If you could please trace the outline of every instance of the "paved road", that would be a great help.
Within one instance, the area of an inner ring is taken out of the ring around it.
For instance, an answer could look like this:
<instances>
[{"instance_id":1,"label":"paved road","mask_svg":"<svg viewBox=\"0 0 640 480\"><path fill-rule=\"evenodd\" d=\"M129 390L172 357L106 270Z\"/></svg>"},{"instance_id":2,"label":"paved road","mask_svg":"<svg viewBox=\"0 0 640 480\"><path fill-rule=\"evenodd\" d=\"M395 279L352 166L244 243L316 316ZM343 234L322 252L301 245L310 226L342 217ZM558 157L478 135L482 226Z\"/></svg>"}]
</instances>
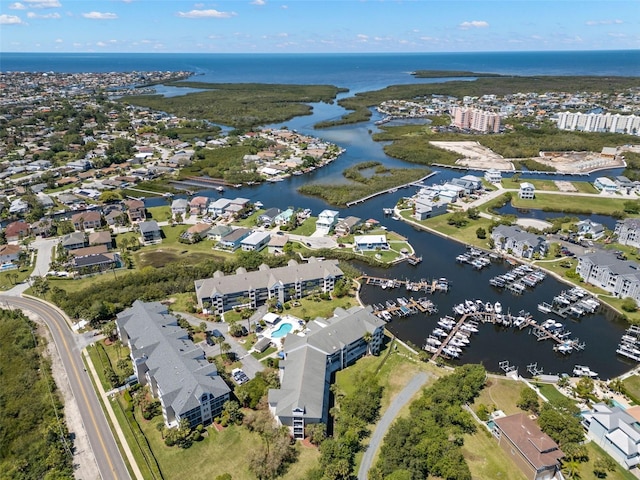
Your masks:
<instances>
[{"instance_id":1,"label":"paved road","mask_svg":"<svg viewBox=\"0 0 640 480\"><path fill-rule=\"evenodd\" d=\"M0 299L0 304L10 306L18 309L31 311L39 317L47 324L64 366L72 393L78 405L94 456L103 480L112 480L131 479L128 472L87 373L84 368L80 350L64 317L57 309L39 300L2 295Z\"/></svg>"},{"instance_id":2,"label":"paved road","mask_svg":"<svg viewBox=\"0 0 640 480\"><path fill-rule=\"evenodd\" d=\"M358 473L358 480L368 480L368 472L371 468L374 457L382 441L393 421L407 402L422 388L429 378L428 374L422 372L415 375L398 395L394 398L378 424L371 438L371 440L363 456Z\"/></svg>"}]
</instances>

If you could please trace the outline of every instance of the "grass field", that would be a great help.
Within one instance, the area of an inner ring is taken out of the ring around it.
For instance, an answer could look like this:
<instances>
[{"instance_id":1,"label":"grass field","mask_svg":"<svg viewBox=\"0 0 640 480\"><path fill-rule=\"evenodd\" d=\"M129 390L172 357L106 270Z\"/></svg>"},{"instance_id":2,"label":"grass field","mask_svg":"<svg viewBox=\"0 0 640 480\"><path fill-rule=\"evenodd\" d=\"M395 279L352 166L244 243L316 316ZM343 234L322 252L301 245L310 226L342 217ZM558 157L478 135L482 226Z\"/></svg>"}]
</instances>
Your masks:
<instances>
[{"instance_id":1,"label":"grass field","mask_svg":"<svg viewBox=\"0 0 640 480\"><path fill-rule=\"evenodd\" d=\"M507 415L509 415L521 412L517 405L522 389L527 388L524 384L504 378L489 377L486 385L477 398L472 406L472 410L476 411L479 405L483 404L488 407L494 406L496 409L501 410Z\"/></svg>"},{"instance_id":2,"label":"grass field","mask_svg":"<svg viewBox=\"0 0 640 480\"><path fill-rule=\"evenodd\" d=\"M520 471L516 465L498 445L496 441L484 427L478 427L478 430L474 435L464 435L464 445L462 449L465 458L470 468L473 479L512 480L525 480L527 477Z\"/></svg>"},{"instance_id":3,"label":"grass field","mask_svg":"<svg viewBox=\"0 0 640 480\"><path fill-rule=\"evenodd\" d=\"M515 194L512 199L512 205L517 208L526 208L556 211L560 208L564 211L576 211L610 215L612 212L624 210L624 204L628 199L604 197L588 197L572 195L559 195L540 193L536 193L536 198L527 200L520 199Z\"/></svg>"},{"instance_id":4,"label":"grass field","mask_svg":"<svg viewBox=\"0 0 640 480\"><path fill-rule=\"evenodd\" d=\"M503 188L508 189L519 189L521 183L526 182L533 184L535 188L536 192L541 191L560 191L553 180L538 180L525 178L520 178L514 181L513 178L503 178L501 182Z\"/></svg>"},{"instance_id":5,"label":"grass field","mask_svg":"<svg viewBox=\"0 0 640 480\"><path fill-rule=\"evenodd\" d=\"M587 462L580 464L579 477L576 478L587 479L591 479L596 478L593 472L595 462L598 458L607 456L606 452L598 445L591 441L585 444L587 449L589 458ZM638 478L628 471L617 465L615 471L607 473L606 480L635 480Z\"/></svg>"},{"instance_id":6,"label":"grass field","mask_svg":"<svg viewBox=\"0 0 640 480\"><path fill-rule=\"evenodd\" d=\"M633 375L623 380L624 387L628 391L630 395L634 396L636 398L640 398L640 375Z\"/></svg>"},{"instance_id":7,"label":"grass field","mask_svg":"<svg viewBox=\"0 0 640 480\"><path fill-rule=\"evenodd\" d=\"M356 298L350 294L340 298L330 300L314 299L310 297L296 300L300 306L292 307L282 313L290 315L300 318L309 320L318 317L327 318L332 316L335 309L339 307L347 309L358 304Z\"/></svg>"},{"instance_id":8,"label":"grass field","mask_svg":"<svg viewBox=\"0 0 640 480\"><path fill-rule=\"evenodd\" d=\"M293 230L287 233L298 235L309 236L315 232L316 227L316 223L317 217L308 217L303 223Z\"/></svg>"},{"instance_id":9,"label":"grass field","mask_svg":"<svg viewBox=\"0 0 640 480\"><path fill-rule=\"evenodd\" d=\"M559 401L565 400L568 398L559 391L555 386L550 384L537 383L535 384L539 389L541 394L547 398L551 404L557 403Z\"/></svg>"},{"instance_id":10,"label":"grass field","mask_svg":"<svg viewBox=\"0 0 640 480\"><path fill-rule=\"evenodd\" d=\"M150 215L152 219L158 222L168 221L172 216L171 207L167 205L165 206L151 207L147 208L147 211Z\"/></svg>"},{"instance_id":11,"label":"grass field","mask_svg":"<svg viewBox=\"0 0 640 480\"><path fill-rule=\"evenodd\" d=\"M585 193L596 194L600 192L594 187L592 183L586 182L571 182L574 187L581 193Z\"/></svg>"}]
</instances>

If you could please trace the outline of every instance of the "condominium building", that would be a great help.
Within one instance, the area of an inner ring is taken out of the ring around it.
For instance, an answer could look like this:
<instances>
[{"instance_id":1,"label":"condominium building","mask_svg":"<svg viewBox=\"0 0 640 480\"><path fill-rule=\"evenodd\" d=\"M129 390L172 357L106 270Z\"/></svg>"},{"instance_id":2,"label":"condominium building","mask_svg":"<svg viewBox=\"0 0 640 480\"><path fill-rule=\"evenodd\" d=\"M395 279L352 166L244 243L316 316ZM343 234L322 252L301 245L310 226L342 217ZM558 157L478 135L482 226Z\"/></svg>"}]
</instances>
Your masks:
<instances>
[{"instance_id":1,"label":"condominium building","mask_svg":"<svg viewBox=\"0 0 640 480\"><path fill-rule=\"evenodd\" d=\"M289 427L295 439L303 439L305 434L305 426L314 423L328 423L331 377L333 373L350 365L367 353L378 354L382 346L384 337L384 321L373 315L371 307L353 307L348 310L337 308L333 317L326 319L319 318L309 323L303 335L290 334L285 337L283 350L284 358L279 364L281 388L269 390L268 401L270 410L280 425Z\"/></svg>"},{"instance_id":2,"label":"condominium building","mask_svg":"<svg viewBox=\"0 0 640 480\"><path fill-rule=\"evenodd\" d=\"M165 425L170 428L178 426L183 419L188 420L191 427L201 424L207 425L222 412L223 404L230 398L230 389L217 372L215 365L207 361L203 350L189 339L188 332L180 327L176 318L169 313L166 307L159 302L146 303L138 300L128 309L117 315L116 324L119 337L123 343L129 347L135 375L141 385L148 385L152 395L160 400Z\"/></svg>"},{"instance_id":3,"label":"condominium building","mask_svg":"<svg viewBox=\"0 0 640 480\"><path fill-rule=\"evenodd\" d=\"M585 282L598 287L620 298L630 297L640 304L640 265L635 262L619 259L614 252L600 250L590 254L584 255L578 258L578 263L576 271Z\"/></svg>"},{"instance_id":4,"label":"condominium building","mask_svg":"<svg viewBox=\"0 0 640 480\"><path fill-rule=\"evenodd\" d=\"M453 126L463 129L469 129L481 132L488 133L492 132L496 133L500 131L500 116L496 113L474 108L462 107L457 106L452 108Z\"/></svg>"},{"instance_id":5,"label":"condominium building","mask_svg":"<svg viewBox=\"0 0 640 480\"><path fill-rule=\"evenodd\" d=\"M236 275L224 275L221 271L216 272L212 278L195 280L195 289L199 306L205 311L212 313L221 314L239 305L247 305L254 309L273 298L282 303L293 298L301 298L315 291L326 293L332 292L336 281L343 276L337 260L325 260L321 261L311 257L307 263L299 264L295 260L290 260L288 266L273 269L263 264L255 271L248 272L243 268L238 268Z\"/></svg>"},{"instance_id":6,"label":"condominium building","mask_svg":"<svg viewBox=\"0 0 640 480\"><path fill-rule=\"evenodd\" d=\"M617 242L623 245L634 246L632 247L640 248L640 219L634 218L628 218L617 222L614 233L617 235Z\"/></svg>"},{"instance_id":7,"label":"condominium building","mask_svg":"<svg viewBox=\"0 0 640 480\"><path fill-rule=\"evenodd\" d=\"M558 128L562 130L593 132L605 132L620 133L634 135L640 135L640 116L632 115L625 115L606 113L563 112L558 114L556 119Z\"/></svg>"}]
</instances>

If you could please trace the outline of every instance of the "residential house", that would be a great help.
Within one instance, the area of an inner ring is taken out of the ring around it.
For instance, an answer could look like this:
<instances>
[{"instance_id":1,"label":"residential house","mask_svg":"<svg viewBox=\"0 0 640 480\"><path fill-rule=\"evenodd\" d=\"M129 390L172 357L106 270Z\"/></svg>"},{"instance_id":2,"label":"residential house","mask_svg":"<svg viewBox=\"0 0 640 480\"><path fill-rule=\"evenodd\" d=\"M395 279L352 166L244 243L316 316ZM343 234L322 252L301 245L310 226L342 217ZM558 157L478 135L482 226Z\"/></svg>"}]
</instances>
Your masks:
<instances>
[{"instance_id":1,"label":"residential house","mask_svg":"<svg viewBox=\"0 0 640 480\"><path fill-rule=\"evenodd\" d=\"M640 265L635 262L619 259L614 252L602 250L597 250L596 252L580 256L578 260L576 271L583 281L592 285L599 287L613 295L622 298L629 297L633 298L636 302L640 303Z\"/></svg>"},{"instance_id":2,"label":"residential house","mask_svg":"<svg viewBox=\"0 0 640 480\"><path fill-rule=\"evenodd\" d=\"M17 198L17 199L12 200L10 204L9 211L10 214L19 214L26 213L29 209L29 204L21 198Z\"/></svg>"},{"instance_id":3,"label":"residential house","mask_svg":"<svg viewBox=\"0 0 640 480\"><path fill-rule=\"evenodd\" d=\"M36 195L36 199L39 204L45 209L51 208L55 206L55 202L54 201L50 196L45 194L42 192L38 192Z\"/></svg>"},{"instance_id":4,"label":"residential house","mask_svg":"<svg viewBox=\"0 0 640 480\"><path fill-rule=\"evenodd\" d=\"M346 310L339 308L335 310L333 317L326 319L319 318L312 322L307 323L305 335L288 334L285 338L282 353L284 357L279 363L280 389L269 389L268 396L269 409L279 424L289 428L294 438L302 440L305 436L305 426L315 423L328 423L329 417L331 377L334 373L352 364L367 353L378 354L383 344L384 336L384 322L373 314L370 307L365 308L357 306Z\"/></svg>"},{"instance_id":5,"label":"residential house","mask_svg":"<svg viewBox=\"0 0 640 480\"><path fill-rule=\"evenodd\" d=\"M207 209L209 202L209 198L204 196L197 196L193 197L189 203L190 215L203 215L207 213Z\"/></svg>"},{"instance_id":6,"label":"residential house","mask_svg":"<svg viewBox=\"0 0 640 480\"><path fill-rule=\"evenodd\" d=\"M288 208L280 213L274 218L273 222L275 225L282 226L287 224L291 221L292 217L296 214L292 208Z\"/></svg>"},{"instance_id":7,"label":"residential house","mask_svg":"<svg viewBox=\"0 0 640 480\"><path fill-rule=\"evenodd\" d=\"M9 223L6 227L4 231L6 242L17 242L30 235L31 230L29 224L21 220L20 220Z\"/></svg>"},{"instance_id":8,"label":"residential house","mask_svg":"<svg viewBox=\"0 0 640 480\"><path fill-rule=\"evenodd\" d=\"M491 236L495 244L495 249L499 251L506 252L522 258L530 259L536 254L544 256L548 249L548 243L543 236L529 233L516 226L499 225L492 231Z\"/></svg>"},{"instance_id":9,"label":"residential house","mask_svg":"<svg viewBox=\"0 0 640 480\"><path fill-rule=\"evenodd\" d=\"M189 227L186 231L182 233L181 238L190 242L194 243L198 242L207 237L207 232L211 229L211 225L206 223L198 223Z\"/></svg>"},{"instance_id":10,"label":"residential house","mask_svg":"<svg viewBox=\"0 0 640 480\"><path fill-rule=\"evenodd\" d=\"M194 281L199 307L212 313L221 314L225 311L229 310L249 299L253 309L265 303L271 298L275 298L282 303L293 298L301 298L313 292L320 292L329 293L333 291L336 281L343 277L343 273L338 266L338 260L327 260L321 261L311 257L307 263L299 264L295 260L290 260L287 266L272 269L265 265L261 265L258 270L249 272L241 268L233 275L225 275L219 271L211 278Z\"/></svg>"},{"instance_id":11,"label":"residential house","mask_svg":"<svg viewBox=\"0 0 640 480\"><path fill-rule=\"evenodd\" d=\"M114 226L125 225L128 217L128 211L126 214L118 204L117 208L113 208L108 210L104 210L104 216L106 223L110 226Z\"/></svg>"},{"instance_id":12,"label":"residential house","mask_svg":"<svg viewBox=\"0 0 640 480\"><path fill-rule=\"evenodd\" d=\"M230 389L218 373L215 365L207 361L204 351L190 340L188 332L180 327L176 318L168 312L167 308L159 302L145 303L138 300L131 307L117 315L116 324L120 341L129 347L135 375L141 385L148 385L152 395L160 401L164 422L167 427L179 427L181 420L187 420L192 428L199 424L208 425L221 414L224 403L230 399Z\"/></svg>"},{"instance_id":13,"label":"residential house","mask_svg":"<svg viewBox=\"0 0 640 480\"><path fill-rule=\"evenodd\" d=\"M316 223L316 232L324 235L328 235L332 230L338 221L339 212L331 210L323 210L318 216Z\"/></svg>"},{"instance_id":14,"label":"residential house","mask_svg":"<svg viewBox=\"0 0 640 480\"><path fill-rule=\"evenodd\" d=\"M102 243L101 245L97 245L85 247L72 250L68 253L73 257L80 257L89 255L104 254L108 253L108 247Z\"/></svg>"},{"instance_id":15,"label":"residential house","mask_svg":"<svg viewBox=\"0 0 640 480\"><path fill-rule=\"evenodd\" d=\"M20 246L16 245L0 245L0 264L7 264L15 262L19 259L20 254L21 250Z\"/></svg>"},{"instance_id":16,"label":"residential house","mask_svg":"<svg viewBox=\"0 0 640 480\"><path fill-rule=\"evenodd\" d=\"M68 206L81 203L84 201L79 197L75 195L67 193L62 193L57 196L57 200L63 204Z\"/></svg>"},{"instance_id":17,"label":"residential house","mask_svg":"<svg viewBox=\"0 0 640 480\"><path fill-rule=\"evenodd\" d=\"M84 274L101 272L115 268L121 267L121 260L118 252L112 252L110 253L97 253L81 256L74 256L73 261L73 269L80 274Z\"/></svg>"},{"instance_id":18,"label":"residential house","mask_svg":"<svg viewBox=\"0 0 640 480\"><path fill-rule=\"evenodd\" d=\"M419 221L445 214L447 213L449 201L445 199L432 200L419 196L414 200L414 210L413 217Z\"/></svg>"},{"instance_id":19,"label":"residential house","mask_svg":"<svg viewBox=\"0 0 640 480\"><path fill-rule=\"evenodd\" d=\"M597 240L603 236L605 232L605 228L602 224L588 220L583 220L576 223L578 229L577 233L581 236L595 240Z\"/></svg>"},{"instance_id":20,"label":"residential house","mask_svg":"<svg viewBox=\"0 0 640 480\"><path fill-rule=\"evenodd\" d=\"M628 178L625 176L616 176L614 180L614 181L618 187L618 189L627 193L629 193L634 189L634 185L632 181Z\"/></svg>"},{"instance_id":21,"label":"residential house","mask_svg":"<svg viewBox=\"0 0 640 480\"><path fill-rule=\"evenodd\" d=\"M212 225L207 234L207 238L216 242L218 242L226 235L232 232L233 228L228 225Z\"/></svg>"},{"instance_id":22,"label":"residential house","mask_svg":"<svg viewBox=\"0 0 640 480\"><path fill-rule=\"evenodd\" d=\"M102 223L102 219L100 211L91 210L87 210L82 212L74 214L71 218L71 221L74 227L78 231L83 231L85 230L99 228Z\"/></svg>"},{"instance_id":23,"label":"residential house","mask_svg":"<svg viewBox=\"0 0 640 480\"><path fill-rule=\"evenodd\" d=\"M179 214L183 216L186 214L188 206L188 201L185 199L180 198L173 200L173 201L171 205L171 211L173 216L175 216Z\"/></svg>"},{"instance_id":24,"label":"residential house","mask_svg":"<svg viewBox=\"0 0 640 480\"><path fill-rule=\"evenodd\" d=\"M239 213L244 210L244 207L238 204L231 203L224 209L224 214L230 217L237 217L241 214Z\"/></svg>"},{"instance_id":25,"label":"residential house","mask_svg":"<svg viewBox=\"0 0 640 480\"><path fill-rule=\"evenodd\" d=\"M231 232L221 238L221 239L217 246L220 248L233 251L237 250L240 246L242 241L251 234L251 230L246 228L241 227L231 231Z\"/></svg>"},{"instance_id":26,"label":"residential house","mask_svg":"<svg viewBox=\"0 0 640 480\"><path fill-rule=\"evenodd\" d=\"M521 182L518 194L519 198L524 199L534 199L535 197L535 188L533 184L529 182Z\"/></svg>"},{"instance_id":27,"label":"residential house","mask_svg":"<svg viewBox=\"0 0 640 480\"><path fill-rule=\"evenodd\" d=\"M619 244L640 248L640 219L634 218L628 218L623 220L619 220L616 224L614 233L618 238L617 240Z\"/></svg>"},{"instance_id":28,"label":"residential house","mask_svg":"<svg viewBox=\"0 0 640 480\"><path fill-rule=\"evenodd\" d=\"M84 248L86 245L86 236L84 232L72 232L72 233L62 236L60 243L64 249L69 250L74 250L80 248Z\"/></svg>"},{"instance_id":29,"label":"residential house","mask_svg":"<svg viewBox=\"0 0 640 480\"><path fill-rule=\"evenodd\" d=\"M129 220L131 223L138 222L146 220L146 210L144 202L142 200L132 199L130 200L126 200L124 203L126 207Z\"/></svg>"},{"instance_id":30,"label":"residential house","mask_svg":"<svg viewBox=\"0 0 640 480\"><path fill-rule=\"evenodd\" d=\"M541 431L537 424L525 413L516 414L495 419L495 426L492 431L500 446L529 480L562 480L560 459L564 457L564 453L560 450L558 446L548 435Z\"/></svg>"},{"instance_id":31,"label":"residential house","mask_svg":"<svg viewBox=\"0 0 640 480\"><path fill-rule=\"evenodd\" d=\"M267 245L268 252L269 254L280 255L284 253L284 248L286 244L287 244L289 240L289 236L287 235L277 234L279 235L271 235L269 242Z\"/></svg>"},{"instance_id":32,"label":"residential house","mask_svg":"<svg viewBox=\"0 0 640 480\"><path fill-rule=\"evenodd\" d=\"M501 181L501 173L499 170L495 169L490 169L486 171L485 170L484 178L490 183L500 183Z\"/></svg>"},{"instance_id":33,"label":"residential house","mask_svg":"<svg viewBox=\"0 0 640 480\"><path fill-rule=\"evenodd\" d=\"M334 228L334 232L338 235L343 236L351 234L354 230L356 226L357 226L362 222L361 218L353 216L349 216L345 218L340 220L336 224Z\"/></svg>"},{"instance_id":34,"label":"residential house","mask_svg":"<svg viewBox=\"0 0 640 480\"><path fill-rule=\"evenodd\" d=\"M603 403L596 403L591 411L583 413L583 424L587 430L588 437L602 448L618 463L627 470L636 469L640 461L640 423L623 409L617 406L609 406Z\"/></svg>"},{"instance_id":35,"label":"residential house","mask_svg":"<svg viewBox=\"0 0 640 480\"><path fill-rule=\"evenodd\" d=\"M241 241L241 247L243 251L259 251L266 246L269 242L271 235L269 232L255 231Z\"/></svg>"},{"instance_id":36,"label":"residential house","mask_svg":"<svg viewBox=\"0 0 640 480\"><path fill-rule=\"evenodd\" d=\"M37 221L31 224L31 231L33 235L38 236L45 238L49 237L53 233L54 229L53 223L51 219L47 218L42 219Z\"/></svg>"},{"instance_id":37,"label":"residential house","mask_svg":"<svg viewBox=\"0 0 640 480\"><path fill-rule=\"evenodd\" d=\"M104 230L106 231L101 231L89 233L88 238L88 242L89 246L102 245L106 246L108 250L112 247L113 241L110 230Z\"/></svg>"},{"instance_id":38,"label":"residential house","mask_svg":"<svg viewBox=\"0 0 640 480\"><path fill-rule=\"evenodd\" d=\"M215 201L210 203L208 207L208 212L212 217L216 218L220 216L224 213L226 208L230 205L231 201L225 198L220 198Z\"/></svg>"},{"instance_id":39,"label":"residential house","mask_svg":"<svg viewBox=\"0 0 640 480\"><path fill-rule=\"evenodd\" d=\"M616 193L618 190L618 185L614 181L607 177L598 177L594 182L594 187L600 191L607 193Z\"/></svg>"},{"instance_id":40,"label":"residential house","mask_svg":"<svg viewBox=\"0 0 640 480\"><path fill-rule=\"evenodd\" d=\"M366 251L387 250L390 248L387 240L386 235L364 235L360 236L354 236L354 247L356 251Z\"/></svg>"},{"instance_id":41,"label":"residential house","mask_svg":"<svg viewBox=\"0 0 640 480\"><path fill-rule=\"evenodd\" d=\"M263 225L261 226L269 227L273 224L275 219L281 212L281 210L277 208L269 208L258 216L257 221L258 225Z\"/></svg>"},{"instance_id":42,"label":"residential house","mask_svg":"<svg viewBox=\"0 0 640 480\"><path fill-rule=\"evenodd\" d=\"M158 224L155 220L151 220L147 221L141 222L138 225L142 238L143 244L154 244L162 242L162 231Z\"/></svg>"},{"instance_id":43,"label":"residential house","mask_svg":"<svg viewBox=\"0 0 640 480\"><path fill-rule=\"evenodd\" d=\"M454 178L449 182L453 185L460 187L462 187L464 195L469 195L478 189L476 181L468 180L463 179L465 178ZM476 177L470 176L476 178Z\"/></svg>"}]
</instances>

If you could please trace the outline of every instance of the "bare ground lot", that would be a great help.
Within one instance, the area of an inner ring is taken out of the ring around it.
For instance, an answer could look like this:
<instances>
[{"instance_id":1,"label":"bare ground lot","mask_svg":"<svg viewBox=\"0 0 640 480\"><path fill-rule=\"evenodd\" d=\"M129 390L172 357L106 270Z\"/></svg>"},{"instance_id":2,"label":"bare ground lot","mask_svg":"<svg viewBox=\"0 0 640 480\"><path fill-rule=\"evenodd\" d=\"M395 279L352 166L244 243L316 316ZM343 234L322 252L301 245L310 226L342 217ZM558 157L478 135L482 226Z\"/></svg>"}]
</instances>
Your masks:
<instances>
[{"instance_id":1,"label":"bare ground lot","mask_svg":"<svg viewBox=\"0 0 640 480\"><path fill-rule=\"evenodd\" d=\"M619 155L614 158L604 157L598 153L588 152L541 152L540 156L532 159L538 162L553 167L560 173L586 173L597 170L620 167L624 166L624 161ZM515 169L512 160L525 160L523 159L508 159L504 158L493 151L477 142L469 141L456 142L440 141L431 141L431 145L459 154L462 158L456 161L458 165L480 170L496 169L504 171L511 171Z\"/></svg>"}]
</instances>

